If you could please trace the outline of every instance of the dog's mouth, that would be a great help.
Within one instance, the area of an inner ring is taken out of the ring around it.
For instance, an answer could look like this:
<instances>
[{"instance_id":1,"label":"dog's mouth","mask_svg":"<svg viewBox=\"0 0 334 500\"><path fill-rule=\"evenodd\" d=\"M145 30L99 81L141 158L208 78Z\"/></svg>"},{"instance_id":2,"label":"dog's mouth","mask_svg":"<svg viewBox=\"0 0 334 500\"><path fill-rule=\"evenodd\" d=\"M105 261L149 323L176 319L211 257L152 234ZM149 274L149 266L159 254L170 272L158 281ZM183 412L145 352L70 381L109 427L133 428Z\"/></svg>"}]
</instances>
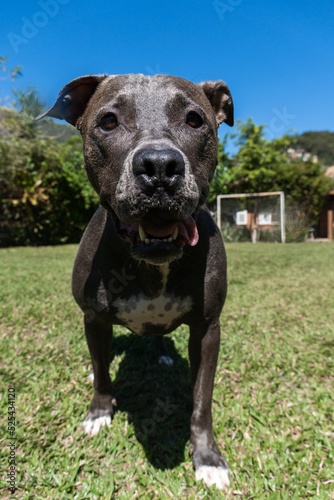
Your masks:
<instances>
[{"instance_id":1,"label":"dog's mouth","mask_svg":"<svg viewBox=\"0 0 334 500\"><path fill-rule=\"evenodd\" d=\"M130 224L124 222L118 219L116 223L118 235L132 244L132 253L135 258L154 264L162 264L167 263L181 256L185 245L194 246L197 244L199 237L196 223L192 215L186 219L169 219L170 215L163 212L153 212L144 216L138 223Z\"/></svg>"},{"instance_id":2,"label":"dog's mouth","mask_svg":"<svg viewBox=\"0 0 334 500\"><path fill-rule=\"evenodd\" d=\"M151 215L143 218L138 225L139 236L141 241L148 245L156 243L174 243L175 245L182 246L186 244L194 247L197 243L199 238L196 224L194 219L191 215L187 220L164 220L158 215Z\"/></svg>"}]
</instances>

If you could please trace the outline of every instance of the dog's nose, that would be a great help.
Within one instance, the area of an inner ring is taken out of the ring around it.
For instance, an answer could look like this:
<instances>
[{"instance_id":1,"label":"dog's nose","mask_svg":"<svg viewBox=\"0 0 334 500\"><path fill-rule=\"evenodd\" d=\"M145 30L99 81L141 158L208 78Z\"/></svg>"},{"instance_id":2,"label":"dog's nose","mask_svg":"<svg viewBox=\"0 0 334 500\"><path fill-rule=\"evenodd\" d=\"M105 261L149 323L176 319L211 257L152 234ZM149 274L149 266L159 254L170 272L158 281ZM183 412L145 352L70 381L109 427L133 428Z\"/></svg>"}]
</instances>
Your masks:
<instances>
[{"instance_id":1,"label":"dog's nose","mask_svg":"<svg viewBox=\"0 0 334 500\"><path fill-rule=\"evenodd\" d=\"M174 191L178 189L183 182L185 174L185 164L182 156L178 151L171 149L160 149L146 148L137 152L133 158L133 172L137 182L141 188L145 190L160 187Z\"/></svg>"}]
</instances>

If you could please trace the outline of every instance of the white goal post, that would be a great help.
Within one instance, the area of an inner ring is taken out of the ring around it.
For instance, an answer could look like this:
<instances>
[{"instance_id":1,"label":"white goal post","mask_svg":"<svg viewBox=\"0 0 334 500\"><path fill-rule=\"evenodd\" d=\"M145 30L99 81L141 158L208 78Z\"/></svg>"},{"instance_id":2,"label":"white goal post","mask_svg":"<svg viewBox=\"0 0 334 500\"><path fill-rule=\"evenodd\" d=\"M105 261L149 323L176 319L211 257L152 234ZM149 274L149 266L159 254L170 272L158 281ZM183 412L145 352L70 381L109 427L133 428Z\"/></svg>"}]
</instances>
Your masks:
<instances>
[{"instance_id":1,"label":"white goal post","mask_svg":"<svg viewBox=\"0 0 334 500\"><path fill-rule=\"evenodd\" d=\"M247 230L251 236L249 237L254 243L260 239L260 236L265 230L268 235L273 234L272 228L275 228L276 234L279 229L281 243L285 243L286 239L285 228L285 198L283 190L278 192L245 193L222 195L217 195L217 224L221 232L226 226ZM272 198L276 196L276 201Z\"/></svg>"}]
</instances>

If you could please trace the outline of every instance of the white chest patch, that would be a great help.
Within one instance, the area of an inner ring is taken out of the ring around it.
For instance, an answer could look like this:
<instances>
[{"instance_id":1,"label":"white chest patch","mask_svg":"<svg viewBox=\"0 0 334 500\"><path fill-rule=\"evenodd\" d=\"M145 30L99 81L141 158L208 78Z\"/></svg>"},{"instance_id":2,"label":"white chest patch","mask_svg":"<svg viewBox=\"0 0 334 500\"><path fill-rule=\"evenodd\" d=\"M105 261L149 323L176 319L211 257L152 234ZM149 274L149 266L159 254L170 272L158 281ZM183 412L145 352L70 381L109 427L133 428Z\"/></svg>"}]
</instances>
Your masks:
<instances>
[{"instance_id":1,"label":"white chest patch","mask_svg":"<svg viewBox=\"0 0 334 500\"><path fill-rule=\"evenodd\" d=\"M126 326L135 333L142 336L146 330L148 325L151 327L155 327L160 330L167 330L171 328L173 324L185 314L191 310L192 304L192 300L190 296L182 297L178 297L173 294L166 294L165 289L167 281L168 272L168 268L162 268L163 282L161 292L158 296L151 298L141 294L137 296L133 296L128 299L117 299L113 302L113 306L117 308L117 318Z\"/></svg>"}]
</instances>

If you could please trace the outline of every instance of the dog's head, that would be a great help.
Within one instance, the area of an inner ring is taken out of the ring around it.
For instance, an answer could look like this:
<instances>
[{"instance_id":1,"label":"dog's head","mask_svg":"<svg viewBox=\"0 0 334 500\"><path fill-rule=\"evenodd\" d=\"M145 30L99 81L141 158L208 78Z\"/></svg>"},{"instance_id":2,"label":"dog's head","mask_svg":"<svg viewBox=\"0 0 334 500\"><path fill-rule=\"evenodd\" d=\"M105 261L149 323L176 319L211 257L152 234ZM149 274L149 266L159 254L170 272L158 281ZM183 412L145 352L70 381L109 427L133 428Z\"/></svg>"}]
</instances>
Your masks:
<instances>
[{"instance_id":1,"label":"dog's head","mask_svg":"<svg viewBox=\"0 0 334 500\"><path fill-rule=\"evenodd\" d=\"M195 214L206 199L217 162L217 128L223 122L233 126L233 102L227 85L222 81L194 83L178 77L159 75L154 76L134 75L109 76L105 75L91 75L75 79L63 87L53 107L41 115L37 119L47 116L64 119L79 129L83 138L85 165L90 181L100 197L101 204L112 214L118 235L131 243L133 257L160 265L182 256L182 247L186 244L193 246L199 241Z\"/></svg>"}]
</instances>

